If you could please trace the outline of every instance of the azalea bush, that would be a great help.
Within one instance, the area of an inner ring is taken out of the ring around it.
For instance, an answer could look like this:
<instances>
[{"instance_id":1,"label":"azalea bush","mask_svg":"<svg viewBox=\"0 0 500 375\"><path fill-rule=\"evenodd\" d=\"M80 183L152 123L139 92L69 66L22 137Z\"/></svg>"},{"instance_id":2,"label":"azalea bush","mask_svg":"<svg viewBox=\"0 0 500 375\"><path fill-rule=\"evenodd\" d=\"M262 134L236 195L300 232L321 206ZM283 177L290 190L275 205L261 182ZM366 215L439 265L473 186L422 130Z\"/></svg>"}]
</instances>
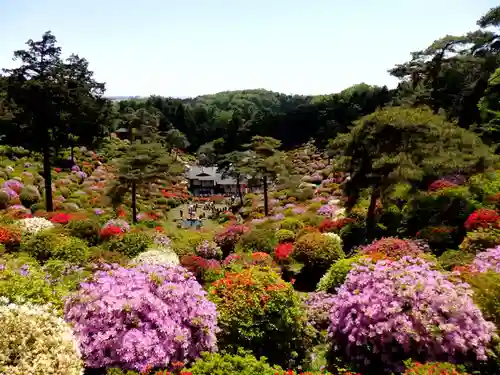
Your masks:
<instances>
[{"instance_id":1,"label":"azalea bush","mask_svg":"<svg viewBox=\"0 0 500 375\"><path fill-rule=\"evenodd\" d=\"M217 260L213 259L206 259L198 256L192 255L188 255L180 257L180 264L195 276L197 280L201 283L209 282L215 280L222 271L221 263Z\"/></svg>"},{"instance_id":2,"label":"azalea bush","mask_svg":"<svg viewBox=\"0 0 500 375\"><path fill-rule=\"evenodd\" d=\"M474 292L473 297L474 301L480 308L486 319L495 323L496 327L500 327L500 274L496 272L467 272L462 274L462 276L467 283L471 286Z\"/></svg>"},{"instance_id":3,"label":"azalea bush","mask_svg":"<svg viewBox=\"0 0 500 375\"><path fill-rule=\"evenodd\" d=\"M19 220L18 224L23 232L27 235L31 235L43 230L53 228L54 224L48 220L44 218L40 217L33 217L31 218L26 218Z\"/></svg>"},{"instance_id":4,"label":"azalea bush","mask_svg":"<svg viewBox=\"0 0 500 375\"><path fill-rule=\"evenodd\" d=\"M164 249L157 249L159 250L152 249L141 253L131 260L131 264L134 265L150 264L153 265L170 265L168 264L176 265L180 264L179 257L172 250Z\"/></svg>"},{"instance_id":5,"label":"azalea bush","mask_svg":"<svg viewBox=\"0 0 500 375\"><path fill-rule=\"evenodd\" d=\"M236 245L236 249L239 251L250 252L262 252L271 253L277 243L276 232L274 228L270 227L258 227L256 228L252 228L252 230L245 233L240 237Z\"/></svg>"},{"instance_id":6,"label":"azalea bush","mask_svg":"<svg viewBox=\"0 0 500 375\"><path fill-rule=\"evenodd\" d=\"M490 227L495 228L500 228L500 215L498 210L490 209L486 208L482 208L473 212L467 219L464 225L467 230L472 230L480 228L486 228Z\"/></svg>"},{"instance_id":7,"label":"azalea bush","mask_svg":"<svg viewBox=\"0 0 500 375\"><path fill-rule=\"evenodd\" d=\"M422 363L416 362L414 363L409 363L406 370L403 375L468 375L464 368L447 362L432 362Z\"/></svg>"},{"instance_id":8,"label":"azalea bush","mask_svg":"<svg viewBox=\"0 0 500 375\"><path fill-rule=\"evenodd\" d=\"M232 252L233 252L236 244L243 234L244 234L250 230L247 226L235 224L236 225L231 225L226 228L222 231L215 234L214 239L217 244L221 249L225 257Z\"/></svg>"},{"instance_id":9,"label":"azalea bush","mask_svg":"<svg viewBox=\"0 0 500 375\"><path fill-rule=\"evenodd\" d=\"M381 258L396 260L406 256L417 257L423 255L425 250L428 250L425 247L425 243L420 244L412 240L395 238L393 236L374 241L370 244L359 249L359 253L374 259L377 260Z\"/></svg>"},{"instance_id":10,"label":"azalea bush","mask_svg":"<svg viewBox=\"0 0 500 375\"><path fill-rule=\"evenodd\" d=\"M500 229L494 228L479 228L473 231L469 231L466 236L463 240L459 247L461 251L468 252L473 254L484 250L490 248L500 245Z\"/></svg>"},{"instance_id":11,"label":"azalea bush","mask_svg":"<svg viewBox=\"0 0 500 375\"><path fill-rule=\"evenodd\" d=\"M227 272L224 277L214 282L209 290L210 299L217 305L217 309L220 315L218 323L221 330L218 337L220 348L234 354L238 352L239 347L252 351L256 356L266 356L272 363L287 367L292 363L302 363L306 357L306 352L311 345L310 338L312 333L308 332L306 315L302 309L299 299L291 284L284 282L277 273L259 268L251 267L238 272Z\"/></svg>"},{"instance_id":12,"label":"azalea bush","mask_svg":"<svg viewBox=\"0 0 500 375\"><path fill-rule=\"evenodd\" d=\"M496 246L498 247L487 249L486 251L478 253L475 258L473 262L472 267L479 272L486 272L491 271L495 272L500 273L500 246Z\"/></svg>"},{"instance_id":13,"label":"azalea bush","mask_svg":"<svg viewBox=\"0 0 500 375\"><path fill-rule=\"evenodd\" d=\"M47 307L28 304L18 304L10 303L6 298L0 297L0 326L2 327L0 335L0 373L6 374L20 375L24 374L43 375L81 375L83 371L83 364L78 347L70 326L62 319L58 317Z\"/></svg>"},{"instance_id":14,"label":"azalea bush","mask_svg":"<svg viewBox=\"0 0 500 375\"><path fill-rule=\"evenodd\" d=\"M413 358L426 361L464 361L468 359L486 360L488 346L495 332L494 324L486 321L471 297L472 293L467 284L454 284L443 274L433 269L431 265L418 258L405 257L398 261L379 261L374 265L370 263L356 265L349 274L346 281L340 288L331 311L331 323L328 332L333 345L333 353L343 357L355 366L364 368L373 372L387 370L402 371L402 359Z\"/></svg>"},{"instance_id":15,"label":"azalea bush","mask_svg":"<svg viewBox=\"0 0 500 375\"><path fill-rule=\"evenodd\" d=\"M93 220L89 219L82 219L78 220L71 220L66 227L68 231L71 236L79 238L85 241L91 246L96 245L98 241L100 228L97 222Z\"/></svg>"},{"instance_id":16,"label":"azalea bush","mask_svg":"<svg viewBox=\"0 0 500 375\"><path fill-rule=\"evenodd\" d=\"M313 292L307 294L303 296L303 302L306 312L309 323L319 332L326 331L330 324L330 311L333 307L335 295L324 292Z\"/></svg>"},{"instance_id":17,"label":"azalea bush","mask_svg":"<svg viewBox=\"0 0 500 375\"><path fill-rule=\"evenodd\" d=\"M166 266L144 265L128 269L117 266L111 266L106 270L96 272L90 281L82 284L81 289L67 300L64 311L66 320L72 324L79 341L83 357L87 366L93 368L116 367L141 371L148 367L169 367L173 361L188 362L197 358L204 351L211 352L216 350L217 316L214 304L206 299L206 293L195 279L181 266Z\"/></svg>"},{"instance_id":18,"label":"azalea bush","mask_svg":"<svg viewBox=\"0 0 500 375\"><path fill-rule=\"evenodd\" d=\"M219 258L222 254L220 247L218 247L216 243L212 241L205 240L199 244L196 248L196 253L197 255L208 259L211 258Z\"/></svg>"},{"instance_id":19,"label":"azalea bush","mask_svg":"<svg viewBox=\"0 0 500 375\"><path fill-rule=\"evenodd\" d=\"M107 249L111 251L123 253L124 254L131 258L136 256L145 251L152 244L152 240L150 236L143 232L130 232L122 235L111 238L106 244Z\"/></svg>"},{"instance_id":20,"label":"azalea bush","mask_svg":"<svg viewBox=\"0 0 500 375\"><path fill-rule=\"evenodd\" d=\"M325 271L333 263L339 259L344 258L345 255L342 249L342 242L339 236L335 235L331 236L326 234L322 234L318 232L313 232L304 235L298 238L294 245L293 258L300 262L305 264L309 268L314 270Z\"/></svg>"}]
</instances>

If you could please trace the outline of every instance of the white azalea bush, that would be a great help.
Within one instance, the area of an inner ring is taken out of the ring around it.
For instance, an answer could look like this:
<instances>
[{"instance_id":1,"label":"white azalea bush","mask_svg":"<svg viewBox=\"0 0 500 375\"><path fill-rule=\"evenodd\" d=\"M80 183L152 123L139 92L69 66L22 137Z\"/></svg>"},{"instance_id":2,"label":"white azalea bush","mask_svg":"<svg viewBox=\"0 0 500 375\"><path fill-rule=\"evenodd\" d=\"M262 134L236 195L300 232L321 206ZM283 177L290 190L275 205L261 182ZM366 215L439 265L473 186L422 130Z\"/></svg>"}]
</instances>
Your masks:
<instances>
[{"instance_id":1,"label":"white azalea bush","mask_svg":"<svg viewBox=\"0 0 500 375\"><path fill-rule=\"evenodd\" d=\"M153 265L170 265L168 264L176 265L180 264L179 258L176 253L169 249L163 248L158 249L150 249L140 254L130 261L132 265L140 265L144 264Z\"/></svg>"},{"instance_id":2,"label":"white azalea bush","mask_svg":"<svg viewBox=\"0 0 500 375\"><path fill-rule=\"evenodd\" d=\"M74 337L70 326L62 319L54 314L49 307L29 304L14 304L4 297L0 297L0 373L12 375L83 375L83 364L77 342Z\"/></svg>"},{"instance_id":3,"label":"white azalea bush","mask_svg":"<svg viewBox=\"0 0 500 375\"><path fill-rule=\"evenodd\" d=\"M54 227L54 224L48 220L44 218L38 217L34 217L32 218L26 218L22 219L17 222L23 232L30 235L35 234L41 231L46 229L50 229Z\"/></svg>"}]
</instances>

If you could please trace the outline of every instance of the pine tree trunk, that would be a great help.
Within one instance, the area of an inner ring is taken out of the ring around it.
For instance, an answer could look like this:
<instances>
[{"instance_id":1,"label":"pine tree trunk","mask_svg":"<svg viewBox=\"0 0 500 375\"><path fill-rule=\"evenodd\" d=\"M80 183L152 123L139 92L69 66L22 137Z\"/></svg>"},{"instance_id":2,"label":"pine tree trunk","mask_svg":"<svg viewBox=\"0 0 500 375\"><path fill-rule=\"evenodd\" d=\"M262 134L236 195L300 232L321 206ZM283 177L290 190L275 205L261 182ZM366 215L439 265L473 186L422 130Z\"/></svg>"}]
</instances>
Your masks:
<instances>
[{"instance_id":1,"label":"pine tree trunk","mask_svg":"<svg viewBox=\"0 0 500 375\"><path fill-rule=\"evenodd\" d=\"M136 198L136 183L132 181L132 221L134 224L137 223L137 215Z\"/></svg>"},{"instance_id":2,"label":"pine tree trunk","mask_svg":"<svg viewBox=\"0 0 500 375\"><path fill-rule=\"evenodd\" d=\"M269 216L268 195L267 176L264 176L263 179L264 198L264 204L265 216Z\"/></svg>"},{"instance_id":3,"label":"pine tree trunk","mask_svg":"<svg viewBox=\"0 0 500 375\"><path fill-rule=\"evenodd\" d=\"M44 178L45 192L46 212L53 212L52 186L51 168L50 159L50 149L46 141L43 151L43 172Z\"/></svg>"},{"instance_id":4,"label":"pine tree trunk","mask_svg":"<svg viewBox=\"0 0 500 375\"><path fill-rule=\"evenodd\" d=\"M236 179L238 194L240 201L241 206L243 206L243 196L241 188L240 178L239 174L236 178Z\"/></svg>"},{"instance_id":5,"label":"pine tree trunk","mask_svg":"<svg viewBox=\"0 0 500 375\"><path fill-rule=\"evenodd\" d=\"M374 239L375 235L375 229L376 223L375 212L377 200L379 197L379 189L373 185L371 194L370 203L368 209L366 221L366 226L367 236L368 243Z\"/></svg>"}]
</instances>

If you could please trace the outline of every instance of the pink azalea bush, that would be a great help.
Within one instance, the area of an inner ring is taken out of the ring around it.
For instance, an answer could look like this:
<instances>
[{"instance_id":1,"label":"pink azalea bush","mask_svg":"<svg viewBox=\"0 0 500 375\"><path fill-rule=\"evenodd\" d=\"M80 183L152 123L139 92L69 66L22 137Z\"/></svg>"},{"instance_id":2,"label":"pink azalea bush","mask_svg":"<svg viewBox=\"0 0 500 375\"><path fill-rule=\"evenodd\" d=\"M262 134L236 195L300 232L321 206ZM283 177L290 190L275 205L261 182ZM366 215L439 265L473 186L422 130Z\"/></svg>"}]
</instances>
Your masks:
<instances>
[{"instance_id":1,"label":"pink azalea bush","mask_svg":"<svg viewBox=\"0 0 500 375\"><path fill-rule=\"evenodd\" d=\"M479 272L486 272L491 271L499 273L500 271L500 246L489 249L483 252L478 253L475 258L472 265L472 269Z\"/></svg>"},{"instance_id":2,"label":"pink azalea bush","mask_svg":"<svg viewBox=\"0 0 500 375\"><path fill-rule=\"evenodd\" d=\"M168 367L173 362L189 362L200 356L201 351L212 352L216 350L217 315L215 305L206 299L206 293L190 273L181 266L144 265L128 269L113 264L107 270L97 271L89 281L81 284L80 290L66 301L64 312L66 320L73 324L74 330L79 340L81 351L87 367L95 368L114 367L141 371L148 367Z\"/></svg>"},{"instance_id":3,"label":"pink azalea bush","mask_svg":"<svg viewBox=\"0 0 500 375\"><path fill-rule=\"evenodd\" d=\"M448 280L444 274L432 269L432 265L419 258L404 257L398 261L380 261L375 264L361 261L349 273L345 283L340 287L331 311L331 322L328 333L337 353L344 356L353 363L370 367L378 366L387 371L402 370L402 359L411 358L428 361L459 361L471 357L485 361L487 347L495 332L494 324L485 320L479 309L472 301L472 291L467 284L455 284Z\"/></svg>"},{"instance_id":4,"label":"pink azalea bush","mask_svg":"<svg viewBox=\"0 0 500 375\"><path fill-rule=\"evenodd\" d=\"M102 229L104 230L109 227L119 227L122 233L125 233L130 231L130 224L126 221L122 219L111 219L105 223Z\"/></svg>"}]
</instances>

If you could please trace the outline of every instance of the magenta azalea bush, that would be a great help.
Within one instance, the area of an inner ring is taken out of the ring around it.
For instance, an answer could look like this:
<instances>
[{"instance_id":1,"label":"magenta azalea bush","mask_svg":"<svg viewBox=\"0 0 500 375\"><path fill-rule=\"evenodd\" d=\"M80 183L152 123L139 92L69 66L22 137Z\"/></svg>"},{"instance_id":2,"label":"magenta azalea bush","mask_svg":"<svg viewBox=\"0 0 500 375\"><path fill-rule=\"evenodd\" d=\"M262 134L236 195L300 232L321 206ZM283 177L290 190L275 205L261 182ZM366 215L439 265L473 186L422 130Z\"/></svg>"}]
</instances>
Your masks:
<instances>
[{"instance_id":1,"label":"magenta azalea bush","mask_svg":"<svg viewBox=\"0 0 500 375\"><path fill-rule=\"evenodd\" d=\"M495 332L495 326L484 319L479 309L471 299L472 292L467 284L453 284L444 274L432 269L432 265L419 258L404 257L398 261L380 261L375 264L361 261L350 272L345 283L340 287L331 312L331 322L328 332L337 353L360 366L378 366L389 371L402 369L402 359L415 358L421 361L459 361L469 358L485 361L487 346Z\"/></svg>"},{"instance_id":2,"label":"magenta azalea bush","mask_svg":"<svg viewBox=\"0 0 500 375\"><path fill-rule=\"evenodd\" d=\"M128 269L113 265L102 271L97 271L89 281L81 284L81 289L67 300L64 309L65 319L73 325L76 336L79 340L83 359L88 367L95 368L114 367L141 371L148 367L168 367L173 361L189 362L199 357L201 352L212 352L216 350L217 316L215 305L206 299L206 293L190 273L180 266L145 265Z\"/></svg>"},{"instance_id":3,"label":"magenta azalea bush","mask_svg":"<svg viewBox=\"0 0 500 375\"><path fill-rule=\"evenodd\" d=\"M489 249L483 252L477 254L473 262L472 267L475 270L479 272L486 272L491 271L495 272L500 273L500 246Z\"/></svg>"}]
</instances>

